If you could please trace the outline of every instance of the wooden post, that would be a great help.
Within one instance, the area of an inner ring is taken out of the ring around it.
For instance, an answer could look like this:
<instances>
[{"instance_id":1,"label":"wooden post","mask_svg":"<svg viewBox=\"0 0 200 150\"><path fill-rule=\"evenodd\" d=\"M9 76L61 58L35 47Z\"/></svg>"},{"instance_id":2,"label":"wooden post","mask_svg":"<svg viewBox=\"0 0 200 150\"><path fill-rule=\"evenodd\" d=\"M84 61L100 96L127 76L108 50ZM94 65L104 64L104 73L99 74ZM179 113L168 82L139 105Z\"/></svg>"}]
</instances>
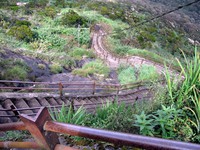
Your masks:
<instances>
[{"instance_id":1,"label":"wooden post","mask_svg":"<svg viewBox=\"0 0 200 150\"><path fill-rule=\"evenodd\" d=\"M94 80L93 87L93 91L92 93L94 96L96 88L96 84Z\"/></svg>"},{"instance_id":2,"label":"wooden post","mask_svg":"<svg viewBox=\"0 0 200 150\"><path fill-rule=\"evenodd\" d=\"M35 140L38 145L43 149L48 150L53 150L55 147L59 142L57 134L52 132L45 132L43 129L43 127L46 122L47 121L51 121L51 118L47 108L41 108L38 113L34 118L24 114L20 115L21 120L23 121L26 127L26 128L31 134Z\"/></svg>"},{"instance_id":3,"label":"wooden post","mask_svg":"<svg viewBox=\"0 0 200 150\"><path fill-rule=\"evenodd\" d=\"M59 86L59 87L60 97L64 96L63 95L63 85L60 81Z\"/></svg>"}]
</instances>

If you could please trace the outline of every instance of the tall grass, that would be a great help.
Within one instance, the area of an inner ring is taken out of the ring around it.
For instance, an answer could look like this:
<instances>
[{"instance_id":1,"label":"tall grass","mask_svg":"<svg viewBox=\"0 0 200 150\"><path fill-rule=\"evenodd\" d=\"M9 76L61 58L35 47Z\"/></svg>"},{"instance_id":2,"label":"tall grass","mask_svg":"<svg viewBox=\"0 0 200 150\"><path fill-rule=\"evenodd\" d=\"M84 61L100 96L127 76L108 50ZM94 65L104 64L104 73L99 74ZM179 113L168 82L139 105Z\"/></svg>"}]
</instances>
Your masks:
<instances>
[{"instance_id":1,"label":"tall grass","mask_svg":"<svg viewBox=\"0 0 200 150\"><path fill-rule=\"evenodd\" d=\"M186 110L190 110L193 116L190 120L192 123L196 128L198 134L200 131L200 91L199 93L200 85L200 55L197 51L197 48L195 48L195 54L192 60L188 60L185 55L183 52L183 54L185 61L186 65L184 66L177 58L177 61L181 69L181 72L179 76L174 78L176 78L176 81L172 79L171 78L169 71L167 69L165 76L167 81L167 85L169 96L171 100L171 103L175 103L176 104L178 108L186 108Z\"/></svg>"}]
</instances>

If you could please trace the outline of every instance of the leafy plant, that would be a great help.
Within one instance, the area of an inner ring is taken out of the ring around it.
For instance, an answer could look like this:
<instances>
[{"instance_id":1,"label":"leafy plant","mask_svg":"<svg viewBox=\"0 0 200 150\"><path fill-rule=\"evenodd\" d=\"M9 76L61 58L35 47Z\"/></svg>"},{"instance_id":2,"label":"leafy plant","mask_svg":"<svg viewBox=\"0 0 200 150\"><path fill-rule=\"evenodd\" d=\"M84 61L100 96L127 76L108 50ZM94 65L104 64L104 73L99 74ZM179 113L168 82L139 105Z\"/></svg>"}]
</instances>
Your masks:
<instances>
[{"instance_id":1,"label":"leafy plant","mask_svg":"<svg viewBox=\"0 0 200 150\"><path fill-rule=\"evenodd\" d=\"M176 109L173 105L171 106L166 107L163 105L162 104L162 109L156 111L153 116L154 120L155 129L158 135L162 135L162 138L172 138L176 137L176 134L175 127L178 122L178 116L179 118L181 114L181 110Z\"/></svg>"},{"instance_id":2,"label":"leafy plant","mask_svg":"<svg viewBox=\"0 0 200 150\"><path fill-rule=\"evenodd\" d=\"M74 111L72 105L68 106L64 106L66 105L63 103L61 108L59 112L55 108L54 110L50 109L50 113L53 120L60 122L72 124L81 125L85 125L87 120L87 115L84 109L82 108L84 107L78 107L80 108Z\"/></svg>"},{"instance_id":3,"label":"leafy plant","mask_svg":"<svg viewBox=\"0 0 200 150\"><path fill-rule=\"evenodd\" d=\"M136 120L135 121L134 126L139 127L140 129L140 134L148 136L149 134L149 136L153 136L154 132L154 127L153 122L154 120L149 118L153 117L150 115L146 115L143 110L142 113L139 115L135 115Z\"/></svg>"}]
</instances>

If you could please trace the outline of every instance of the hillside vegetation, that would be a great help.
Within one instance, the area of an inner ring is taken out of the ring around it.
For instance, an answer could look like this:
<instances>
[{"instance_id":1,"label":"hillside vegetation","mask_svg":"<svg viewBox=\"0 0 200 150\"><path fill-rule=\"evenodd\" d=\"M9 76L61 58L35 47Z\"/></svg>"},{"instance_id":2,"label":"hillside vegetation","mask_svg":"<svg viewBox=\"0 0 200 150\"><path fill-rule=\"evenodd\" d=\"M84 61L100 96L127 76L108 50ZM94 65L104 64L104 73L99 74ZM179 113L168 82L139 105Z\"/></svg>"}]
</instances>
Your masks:
<instances>
[{"instance_id":1,"label":"hillside vegetation","mask_svg":"<svg viewBox=\"0 0 200 150\"><path fill-rule=\"evenodd\" d=\"M181 27L171 25L161 18L154 21L146 23L136 27L137 24L152 17L151 11L145 11L144 5L122 2L109 2L89 0L65 1L51 0L29 0L27 4L23 6L17 6L15 1L1 1L0 16L0 80L18 80L35 81L42 76L49 76L54 74L69 73L75 75L87 77L93 80L103 81L110 77L113 70L117 75L117 83L125 84L140 81L154 81L165 78L167 85L157 85L157 90L151 91L155 96L150 102L138 102L132 107L125 109L125 106L116 104L107 104L103 108L99 108L96 114L85 114L85 112L79 113L82 118L81 122L76 124L127 132L151 136L200 143L200 68L199 47L192 44L188 41L189 33ZM98 23L107 34L103 43L108 51L117 57L138 56L166 67L166 74L158 74L154 66L150 66L142 65L134 67L122 63L119 68L115 69L105 65L103 61L98 59L94 52L92 45L92 35L94 27ZM174 79L169 72L168 67L179 70ZM64 115L73 117L72 113L77 113L69 109L64 111ZM63 116L62 111L55 116L51 115L55 120ZM58 121L66 121L65 117L64 119ZM34 74L36 69L37 74Z\"/></svg>"}]
</instances>

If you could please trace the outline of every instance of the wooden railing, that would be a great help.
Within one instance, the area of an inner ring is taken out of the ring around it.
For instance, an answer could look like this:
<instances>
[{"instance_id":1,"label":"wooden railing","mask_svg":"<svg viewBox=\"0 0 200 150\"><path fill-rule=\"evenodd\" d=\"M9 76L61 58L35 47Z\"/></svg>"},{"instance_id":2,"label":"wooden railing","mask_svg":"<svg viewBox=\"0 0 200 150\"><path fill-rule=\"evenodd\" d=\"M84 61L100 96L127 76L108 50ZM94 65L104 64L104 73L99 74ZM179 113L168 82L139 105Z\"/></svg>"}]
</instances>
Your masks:
<instances>
[{"instance_id":1,"label":"wooden railing","mask_svg":"<svg viewBox=\"0 0 200 150\"><path fill-rule=\"evenodd\" d=\"M58 137L56 133L68 134L69 135L82 137L113 143L119 145L123 145L146 149L150 149L173 150L200 150L200 144L195 144L183 142L169 140L158 138L143 136L131 134L110 131L86 127L69 124L56 122L52 121L47 108L41 108L36 117L32 118L26 115L20 115L22 122L6 124L0 124L0 131L22 130L28 130L34 138L35 142L16 142L8 141L0 142L0 148L27 148L34 149L57 150L75 150L75 148L70 147L59 144Z\"/></svg>"},{"instance_id":2,"label":"wooden railing","mask_svg":"<svg viewBox=\"0 0 200 150\"><path fill-rule=\"evenodd\" d=\"M134 82L136 83L122 85L118 84L102 84L94 81L86 82L36 82L20 81L16 81L0 80L0 83L4 84L6 86L0 86L0 92L10 92L8 91L14 92L12 91L21 92L59 92L60 96L61 96L65 93L73 94L73 93L77 95L78 94L86 95L91 94L103 94L114 93L118 94L121 90L121 92L136 88L137 88L151 84L151 82L149 81ZM164 80L160 80L156 82L164 82Z\"/></svg>"}]
</instances>

